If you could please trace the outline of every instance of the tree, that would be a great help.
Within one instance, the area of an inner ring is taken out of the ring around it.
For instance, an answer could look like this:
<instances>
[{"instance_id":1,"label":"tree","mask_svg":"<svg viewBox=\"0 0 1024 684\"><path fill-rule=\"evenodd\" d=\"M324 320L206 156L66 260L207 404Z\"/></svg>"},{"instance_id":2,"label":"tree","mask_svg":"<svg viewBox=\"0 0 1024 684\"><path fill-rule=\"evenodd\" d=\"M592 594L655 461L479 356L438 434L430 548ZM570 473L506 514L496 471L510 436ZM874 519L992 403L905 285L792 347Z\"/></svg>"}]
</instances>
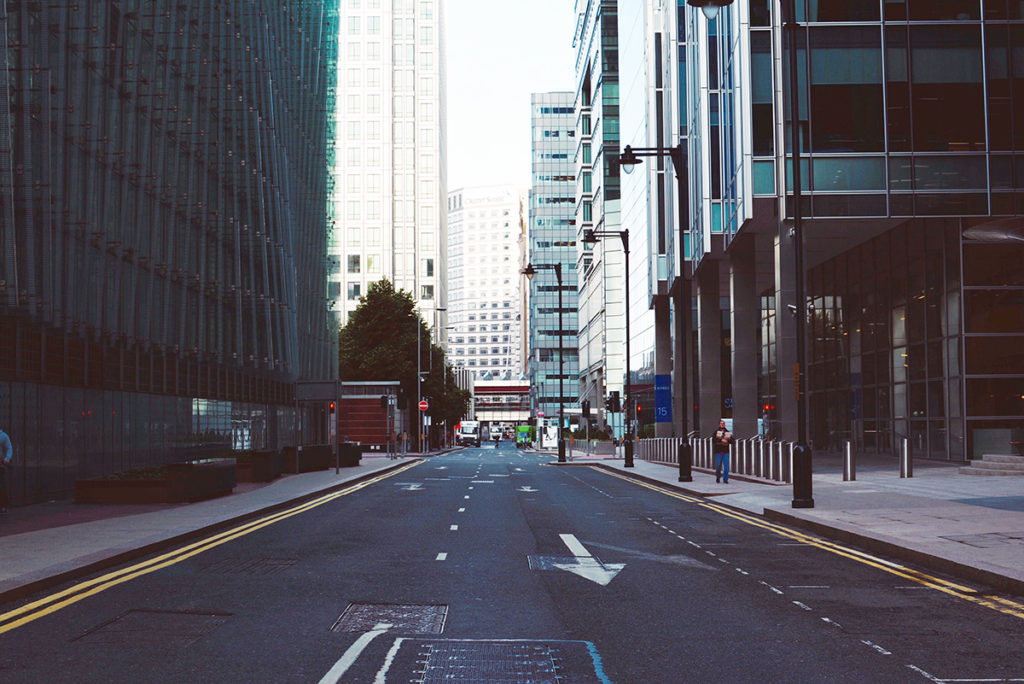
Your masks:
<instances>
[{"instance_id":1,"label":"tree","mask_svg":"<svg viewBox=\"0 0 1024 684\"><path fill-rule=\"evenodd\" d=\"M455 386L454 374L445 362L443 349L431 342L430 330L417 311L411 293L396 289L388 279L369 284L368 290L339 333L339 377L344 381L375 381L398 380L414 416L418 411L414 403L417 396L417 372L416 349L420 349L420 369L424 374L419 395L430 398L429 414L436 426L444 422L451 426L458 422L467 412L470 393Z\"/></svg>"}]
</instances>

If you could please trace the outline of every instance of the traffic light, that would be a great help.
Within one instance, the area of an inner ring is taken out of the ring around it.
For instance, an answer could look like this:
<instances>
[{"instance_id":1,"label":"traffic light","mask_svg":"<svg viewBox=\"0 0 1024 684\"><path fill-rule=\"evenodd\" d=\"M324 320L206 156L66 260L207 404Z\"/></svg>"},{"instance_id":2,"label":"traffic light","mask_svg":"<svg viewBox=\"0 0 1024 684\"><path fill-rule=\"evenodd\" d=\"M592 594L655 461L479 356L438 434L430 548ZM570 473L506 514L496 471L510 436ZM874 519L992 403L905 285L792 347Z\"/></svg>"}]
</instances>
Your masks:
<instances>
[{"instance_id":1,"label":"traffic light","mask_svg":"<svg viewBox=\"0 0 1024 684\"><path fill-rule=\"evenodd\" d=\"M380 398L380 404L381 408L386 408L388 403L388 399L387 395L381 395Z\"/></svg>"},{"instance_id":2,"label":"traffic light","mask_svg":"<svg viewBox=\"0 0 1024 684\"><path fill-rule=\"evenodd\" d=\"M583 416L589 419L590 413L590 400L583 400L581 404L581 411Z\"/></svg>"},{"instance_id":3,"label":"traffic light","mask_svg":"<svg viewBox=\"0 0 1024 684\"><path fill-rule=\"evenodd\" d=\"M609 394L609 396L605 397L604 406L605 404L605 409L608 413L612 411L612 398Z\"/></svg>"},{"instance_id":4,"label":"traffic light","mask_svg":"<svg viewBox=\"0 0 1024 684\"><path fill-rule=\"evenodd\" d=\"M610 410L614 413L618 413L621 412L620 396L618 391L613 391L610 398L611 400L611 406Z\"/></svg>"}]
</instances>

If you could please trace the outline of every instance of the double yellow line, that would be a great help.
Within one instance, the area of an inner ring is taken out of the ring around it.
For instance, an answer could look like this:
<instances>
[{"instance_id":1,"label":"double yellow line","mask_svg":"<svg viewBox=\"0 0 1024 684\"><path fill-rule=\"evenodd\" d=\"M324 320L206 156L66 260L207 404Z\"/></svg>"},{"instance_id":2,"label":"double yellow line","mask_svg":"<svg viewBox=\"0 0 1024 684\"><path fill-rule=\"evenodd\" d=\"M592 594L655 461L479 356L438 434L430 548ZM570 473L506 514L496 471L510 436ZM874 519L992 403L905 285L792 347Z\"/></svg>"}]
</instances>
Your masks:
<instances>
[{"instance_id":1,"label":"double yellow line","mask_svg":"<svg viewBox=\"0 0 1024 684\"><path fill-rule=\"evenodd\" d=\"M419 464L417 461L394 470L273 514L246 523L153 558L80 583L61 591L0 615L0 634L8 632L118 585L167 567L281 521L308 511L405 471Z\"/></svg>"},{"instance_id":2,"label":"double yellow line","mask_svg":"<svg viewBox=\"0 0 1024 684\"><path fill-rule=\"evenodd\" d=\"M1024 604L997 596L981 594L975 589L916 570L828 540L813 536L785 526L690 495L634 479L629 476L595 467L595 469L662 494L700 506L749 525L761 528L790 539L861 563L964 600L1024 620Z\"/></svg>"}]
</instances>

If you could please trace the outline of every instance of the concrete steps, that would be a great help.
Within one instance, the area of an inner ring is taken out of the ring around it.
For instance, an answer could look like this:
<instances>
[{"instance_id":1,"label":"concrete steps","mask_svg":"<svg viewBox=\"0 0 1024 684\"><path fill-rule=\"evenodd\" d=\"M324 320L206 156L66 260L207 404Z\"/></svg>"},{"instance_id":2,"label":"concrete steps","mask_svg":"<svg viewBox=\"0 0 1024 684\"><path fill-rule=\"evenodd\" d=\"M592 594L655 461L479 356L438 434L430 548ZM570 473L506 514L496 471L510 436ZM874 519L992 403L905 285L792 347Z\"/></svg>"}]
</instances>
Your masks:
<instances>
[{"instance_id":1,"label":"concrete steps","mask_svg":"<svg viewBox=\"0 0 1024 684\"><path fill-rule=\"evenodd\" d=\"M969 466L964 466L959 469L960 474L979 476L1024 476L1024 457L1006 454L985 454L981 459L974 459Z\"/></svg>"}]
</instances>

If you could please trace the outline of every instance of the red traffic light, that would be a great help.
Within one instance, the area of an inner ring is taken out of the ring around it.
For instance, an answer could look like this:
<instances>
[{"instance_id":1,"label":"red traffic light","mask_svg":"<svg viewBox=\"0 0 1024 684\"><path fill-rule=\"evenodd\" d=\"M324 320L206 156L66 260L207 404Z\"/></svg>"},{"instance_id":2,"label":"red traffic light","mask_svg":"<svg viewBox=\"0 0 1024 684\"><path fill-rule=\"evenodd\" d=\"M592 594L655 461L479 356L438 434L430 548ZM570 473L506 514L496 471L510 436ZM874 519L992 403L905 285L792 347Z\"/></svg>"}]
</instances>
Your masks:
<instances>
[{"instance_id":1,"label":"red traffic light","mask_svg":"<svg viewBox=\"0 0 1024 684\"><path fill-rule=\"evenodd\" d=\"M335 409L335 402L330 402L329 405L329 409L332 411L336 410Z\"/></svg>"}]
</instances>

